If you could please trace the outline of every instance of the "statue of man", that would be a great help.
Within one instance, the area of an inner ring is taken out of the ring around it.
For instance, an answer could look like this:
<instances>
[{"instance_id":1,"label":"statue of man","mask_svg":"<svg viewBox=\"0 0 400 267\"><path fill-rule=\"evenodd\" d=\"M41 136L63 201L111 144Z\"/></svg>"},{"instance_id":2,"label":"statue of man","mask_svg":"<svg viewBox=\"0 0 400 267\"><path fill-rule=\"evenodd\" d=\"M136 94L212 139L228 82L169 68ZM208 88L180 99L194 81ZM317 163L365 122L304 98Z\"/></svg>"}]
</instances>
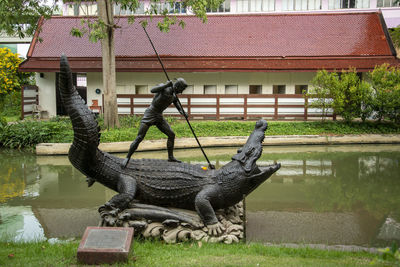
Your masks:
<instances>
[{"instance_id":1,"label":"statue of man","mask_svg":"<svg viewBox=\"0 0 400 267\"><path fill-rule=\"evenodd\" d=\"M163 112L172 102L181 114L186 117L187 116L182 107L178 104L178 100L176 94L182 93L187 86L186 81L182 78L178 78L175 82L169 81L164 84L160 84L151 89L151 93L155 94L151 104L146 110L141 121L137 137L132 143L126 158L125 159L122 164L123 168L127 166L132 155L136 150L140 143L144 138L150 126L156 125L159 130L168 136L167 146L168 152L168 161L173 162L181 162L174 157L173 154L175 134L167 122L162 115Z\"/></svg>"}]
</instances>

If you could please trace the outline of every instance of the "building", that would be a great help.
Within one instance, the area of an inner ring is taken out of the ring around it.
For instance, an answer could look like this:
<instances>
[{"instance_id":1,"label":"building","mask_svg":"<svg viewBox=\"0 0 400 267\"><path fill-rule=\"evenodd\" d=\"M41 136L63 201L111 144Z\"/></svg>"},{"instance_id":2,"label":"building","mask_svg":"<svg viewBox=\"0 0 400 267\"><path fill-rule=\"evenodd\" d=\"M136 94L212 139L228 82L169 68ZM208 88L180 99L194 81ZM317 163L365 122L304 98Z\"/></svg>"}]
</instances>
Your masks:
<instances>
[{"instance_id":1,"label":"building","mask_svg":"<svg viewBox=\"0 0 400 267\"><path fill-rule=\"evenodd\" d=\"M180 99L193 117L204 114L213 117L269 117L278 118L282 116L306 118L317 111L304 109L304 98L299 94L308 89L310 81L318 70L323 69L334 71L354 67L360 72L370 71L377 65L385 63L395 64L399 63L381 13L377 12L365 12L361 13L314 13L215 15L209 16L208 23L204 24L195 16L185 16L186 28L173 27L169 33L162 33L156 28L157 18L148 26L148 31L162 59L170 77L183 77L190 85L184 92L188 97ZM30 48L27 60L19 66L22 71L37 72L37 84L39 88L39 103L51 116L63 115L62 105L56 91L58 76L60 55L64 53L69 57L72 70L76 73L83 73L87 75L87 88L81 88L82 93L89 106L102 109L102 82L101 47L100 43L91 43L85 38L76 38L69 34L71 27L80 25L80 17L59 16L40 22L43 30L36 34ZM143 30L139 25L128 25L127 17L120 17L121 28L116 29L116 61L119 114L141 114L151 100L150 87L166 80L161 67ZM175 114L175 109L170 109L166 113ZM219 99L227 94L229 98ZM44 41L38 42L39 37ZM277 100L276 95L282 98Z\"/></svg>"},{"instance_id":2,"label":"building","mask_svg":"<svg viewBox=\"0 0 400 267\"><path fill-rule=\"evenodd\" d=\"M10 49L12 53L18 53L20 57L26 58L27 53L31 42L32 41L32 37L19 38L20 37L9 36L4 34L0 34L0 48L6 47Z\"/></svg>"},{"instance_id":3,"label":"building","mask_svg":"<svg viewBox=\"0 0 400 267\"><path fill-rule=\"evenodd\" d=\"M355 12L376 11L380 10L382 13L388 28L393 28L400 25L400 3L393 0L362 0L358 1L352 0L225 0L218 8L211 10L207 10L211 13L239 14L248 13L264 13L311 12L315 13L322 12ZM97 13L97 7L95 2L88 1L81 4L64 4L63 9L63 15L70 16L93 15ZM154 4L163 9L166 8L172 13L185 14L192 14L191 10L186 8L178 1L173 6L167 1L161 1ZM144 14L152 3L148 0L140 1L140 5L134 14ZM122 9L117 4L114 9L115 15L131 15L131 11Z\"/></svg>"}]
</instances>

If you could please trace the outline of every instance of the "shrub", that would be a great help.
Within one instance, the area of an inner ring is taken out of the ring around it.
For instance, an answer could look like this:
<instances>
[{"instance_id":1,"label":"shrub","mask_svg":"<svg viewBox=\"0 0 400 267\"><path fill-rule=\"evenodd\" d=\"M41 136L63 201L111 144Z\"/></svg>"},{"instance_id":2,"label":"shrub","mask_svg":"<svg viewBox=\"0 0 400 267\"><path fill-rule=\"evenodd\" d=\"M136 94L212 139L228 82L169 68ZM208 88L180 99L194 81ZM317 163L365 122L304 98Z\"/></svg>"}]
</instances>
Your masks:
<instances>
[{"instance_id":1,"label":"shrub","mask_svg":"<svg viewBox=\"0 0 400 267\"><path fill-rule=\"evenodd\" d=\"M5 116L20 116L21 112L21 92L19 91L14 91L4 96L0 102L0 115Z\"/></svg>"},{"instance_id":2,"label":"shrub","mask_svg":"<svg viewBox=\"0 0 400 267\"><path fill-rule=\"evenodd\" d=\"M368 83L361 81L354 68L347 71L342 71L341 75L334 72L330 73L324 70L318 72L312 81L315 90L309 96L310 98L315 97L318 99L312 103L311 106L318 107L322 109L323 116L325 117L328 109L332 108L335 114L343 116L344 120L348 122L355 118L360 117L364 120L370 115L372 111L370 106L372 91Z\"/></svg>"},{"instance_id":3,"label":"shrub","mask_svg":"<svg viewBox=\"0 0 400 267\"><path fill-rule=\"evenodd\" d=\"M7 121L4 117L0 116L0 130L3 130L1 129L7 125Z\"/></svg>"},{"instance_id":4,"label":"shrub","mask_svg":"<svg viewBox=\"0 0 400 267\"><path fill-rule=\"evenodd\" d=\"M370 101L368 97L372 95L372 91L369 84L363 81L361 81L354 68L347 71L342 71L342 73L339 80L338 85L332 93L333 95L333 107L337 114L342 116L346 122L352 121L355 118L361 117L364 121L370 114L369 103Z\"/></svg>"},{"instance_id":5,"label":"shrub","mask_svg":"<svg viewBox=\"0 0 400 267\"><path fill-rule=\"evenodd\" d=\"M400 123L400 68L390 67L386 64L377 67L370 73L371 85L374 91L374 97L372 103L374 113L374 117L380 121L385 118L389 119L397 123Z\"/></svg>"},{"instance_id":6,"label":"shrub","mask_svg":"<svg viewBox=\"0 0 400 267\"><path fill-rule=\"evenodd\" d=\"M331 92L335 90L334 88L337 87L338 79L338 73L329 73L325 70L321 70L323 71L318 71L316 75L311 82L314 87L313 91L308 93L307 95L309 99L314 99L312 103L309 104L309 106L321 109L322 117L323 121L325 119L329 111L332 107L332 99Z\"/></svg>"},{"instance_id":7,"label":"shrub","mask_svg":"<svg viewBox=\"0 0 400 267\"><path fill-rule=\"evenodd\" d=\"M2 94L4 95L12 91L18 90L20 87L18 72L18 66L21 61L17 54L12 53L9 48L0 48L0 95Z\"/></svg>"},{"instance_id":8,"label":"shrub","mask_svg":"<svg viewBox=\"0 0 400 267\"><path fill-rule=\"evenodd\" d=\"M2 146L8 148L16 148L31 147L39 143L45 142L49 142L53 136L60 136L65 135L65 132L68 128L68 124L63 123L32 121L25 121L1 126L0 131L0 147Z\"/></svg>"}]
</instances>

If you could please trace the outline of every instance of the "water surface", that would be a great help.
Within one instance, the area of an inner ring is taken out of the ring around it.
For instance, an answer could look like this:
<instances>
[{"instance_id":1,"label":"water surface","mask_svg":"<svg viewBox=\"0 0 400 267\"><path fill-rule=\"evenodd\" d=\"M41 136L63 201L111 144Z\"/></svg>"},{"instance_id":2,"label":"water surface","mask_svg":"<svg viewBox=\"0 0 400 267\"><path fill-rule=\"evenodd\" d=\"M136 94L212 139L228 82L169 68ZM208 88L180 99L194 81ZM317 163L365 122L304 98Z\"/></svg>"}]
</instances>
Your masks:
<instances>
[{"instance_id":1,"label":"water surface","mask_svg":"<svg viewBox=\"0 0 400 267\"><path fill-rule=\"evenodd\" d=\"M378 246L389 244L393 241L400 242L400 145L353 145L349 146L295 146L265 147L258 165L266 165L280 161L283 168L246 198L247 215L246 235L249 241L297 243L306 243ZM89 189L86 184L85 177L71 166L66 156L37 156L28 152L8 151L2 150L0 154L0 235L1 239L24 240L34 240L56 238L80 237L87 225L97 225L99 220L97 209L116 193L96 183ZM232 155L236 153L236 148L207 149L206 152L211 161L219 167L229 162ZM206 164L199 149L176 150L176 157L192 164ZM133 158L167 158L166 150L158 152L136 152Z\"/></svg>"}]
</instances>

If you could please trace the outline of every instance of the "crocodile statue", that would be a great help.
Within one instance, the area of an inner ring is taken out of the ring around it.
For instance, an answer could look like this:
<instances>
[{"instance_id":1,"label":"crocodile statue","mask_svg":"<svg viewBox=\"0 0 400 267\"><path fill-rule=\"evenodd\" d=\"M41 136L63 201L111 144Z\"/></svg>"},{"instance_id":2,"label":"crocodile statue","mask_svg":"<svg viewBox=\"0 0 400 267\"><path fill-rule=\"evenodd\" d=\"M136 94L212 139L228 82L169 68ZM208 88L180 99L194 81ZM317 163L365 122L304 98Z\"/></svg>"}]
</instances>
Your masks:
<instances>
[{"instance_id":1,"label":"crocodile statue","mask_svg":"<svg viewBox=\"0 0 400 267\"><path fill-rule=\"evenodd\" d=\"M267 121L261 120L256 123L255 129L242 149L233 157L232 161L218 170L208 169L202 166L154 159L132 159L126 167L122 168L123 159L102 151L98 148L100 137L100 130L94 114L89 110L73 85L70 67L66 56L62 55L60 61L60 74L59 85L61 97L67 112L71 119L74 132L73 142L70 148L68 157L73 166L86 175L89 186L97 182L119 193L98 209L123 210L134 200L144 204L187 209L196 211L211 234L218 235L223 229L215 214L215 210L229 207L239 202L280 168L280 163L264 167L257 167L256 162L261 155L264 132L267 128Z\"/></svg>"}]
</instances>

